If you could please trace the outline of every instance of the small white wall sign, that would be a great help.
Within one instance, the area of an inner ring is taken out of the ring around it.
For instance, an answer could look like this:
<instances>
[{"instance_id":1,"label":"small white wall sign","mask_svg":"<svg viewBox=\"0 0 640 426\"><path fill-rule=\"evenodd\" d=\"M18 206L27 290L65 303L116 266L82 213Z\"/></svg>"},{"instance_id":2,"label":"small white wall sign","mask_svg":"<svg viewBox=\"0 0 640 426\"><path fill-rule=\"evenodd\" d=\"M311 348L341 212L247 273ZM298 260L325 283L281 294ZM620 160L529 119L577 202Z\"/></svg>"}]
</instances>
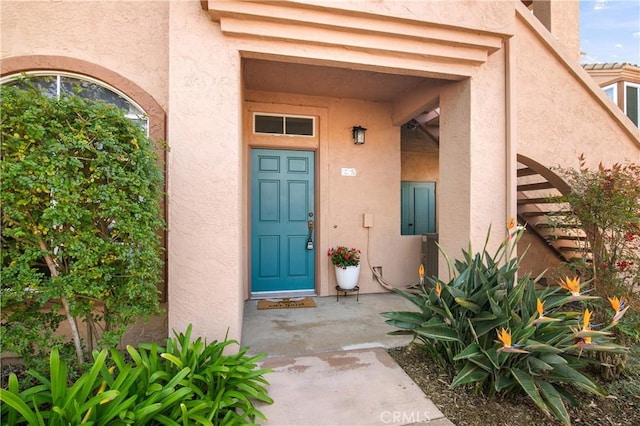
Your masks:
<instances>
[{"instance_id":1,"label":"small white wall sign","mask_svg":"<svg viewBox=\"0 0 640 426\"><path fill-rule=\"evenodd\" d=\"M354 168L342 168L341 171L341 175L344 176L356 176L356 169Z\"/></svg>"}]
</instances>

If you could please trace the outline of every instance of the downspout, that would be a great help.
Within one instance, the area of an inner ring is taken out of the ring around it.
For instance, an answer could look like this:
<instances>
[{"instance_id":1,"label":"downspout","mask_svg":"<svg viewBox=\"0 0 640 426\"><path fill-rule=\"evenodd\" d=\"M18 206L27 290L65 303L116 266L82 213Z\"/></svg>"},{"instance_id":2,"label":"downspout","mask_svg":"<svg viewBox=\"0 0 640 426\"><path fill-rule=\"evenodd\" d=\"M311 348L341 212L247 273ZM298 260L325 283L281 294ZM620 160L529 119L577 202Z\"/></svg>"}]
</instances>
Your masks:
<instances>
[{"instance_id":1,"label":"downspout","mask_svg":"<svg viewBox=\"0 0 640 426\"><path fill-rule=\"evenodd\" d=\"M514 50L512 46L512 38L508 38L504 40L505 60L505 116L506 172L505 178L506 188L506 203L505 208L506 216L503 223L506 224L509 218L517 218L517 99L515 75L516 60ZM516 249L514 254L518 255Z\"/></svg>"}]
</instances>

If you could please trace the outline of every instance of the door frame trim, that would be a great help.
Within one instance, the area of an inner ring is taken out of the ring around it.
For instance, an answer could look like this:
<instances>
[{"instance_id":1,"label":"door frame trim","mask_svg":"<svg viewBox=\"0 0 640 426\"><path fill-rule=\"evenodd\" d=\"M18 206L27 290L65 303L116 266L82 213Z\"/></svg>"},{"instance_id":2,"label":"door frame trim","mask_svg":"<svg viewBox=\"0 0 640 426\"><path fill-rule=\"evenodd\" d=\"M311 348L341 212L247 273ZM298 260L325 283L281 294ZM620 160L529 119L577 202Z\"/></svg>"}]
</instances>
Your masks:
<instances>
[{"instance_id":1,"label":"door frame trim","mask_svg":"<svg viewBox=\"0 0 640 426\"><path fill-rule=\"evenodd\" d=\"M258 163L262 155L271 156L276 156L284 161L291 155L294 157L301 156L309 160L313 168L312 173L305 176L313 176L313 188L305 187L305 194L313 193L312 212L315 216L316 210L316 196L317 188L315 181L317 174L315 168L317 153L315 150L288 150L276 148L251 147L250 151L251 163L252 167L254 164L254 160ZM254 291L252 284L250 294L252 299L258 295L271 293L275 294L286 293L303 292L315 294L317 286L317 277L315 270L318 264L317 250L317 244L314 244L313 253L310 254L305 247L303 256L307 259L312 258L313 275L309 274L305 274L304 284L313 284L308 287L288 289L284 288L274 289L268 289L264 291ZM249 236L250 243L249 250L249 256L250 264L249 277L253 279L253 264L251 257L254 251L254 236L251 227L253 224L253 215L255 212L251 209L249 212L249 225L250 223ZM254 193L253 182L260 182L258 175L253 176L255 169L250 170L250 193L249 200L253 201ZM283 164L281 171L286 177L296 180L296 174L283 170L287 167ZM309 210L305 209L304 212L305 217L304 222L304 234L305 242L307 237L307 214ZM288 282L295 277L288 277L285 281ZM282 275L287 275L284 271L280 271ZM316 241L315 231L313 240ZM279 264L283 259L278 259ZM287 219L283 223L288 223ZM312 283L307 282L312 279ZM282 238L286 236L281 234Z\"/></svg>"},{"instance_id":2,"label":"door frame trim","mask_svg":"<svg viewBox=\"0 0 640 426\"><path fill-rule=\"evenodd\" d=\"M265 296L263 292L255 293L251 292L251 238L252 234L251 225L251 149L296 150L314 152L314 166L315 230L315 254L314 258L315 266L315 286L313 290L306 290L314 293L303 296L323 296L330 295L329 288L328 267L321 261L327 257L321 255L327 251L328 232L327 227L323 226L323 218L328 216L328 211L322 200L328 199L328 185L321 185L321 178L328 176L328 162L323 159L328 158L328 122L328 109L324 107L304 106L281 103L267 103L269 99L262 99L263 103L245 100L243 111L243 133L244 145L243 150L244 162L243 184L244 188L242 204L247 207L243 210L243 221L245 225L245 235L243 283L247 300ZM253 112L258 112L312 116L316 117L316 137L276 136L253 134ZM275 292L268 297L292 297L290 292ZM294 295L302 297L302 293ZM289 295L277 296L285 293Z\"/></svg>"}]
</instances>

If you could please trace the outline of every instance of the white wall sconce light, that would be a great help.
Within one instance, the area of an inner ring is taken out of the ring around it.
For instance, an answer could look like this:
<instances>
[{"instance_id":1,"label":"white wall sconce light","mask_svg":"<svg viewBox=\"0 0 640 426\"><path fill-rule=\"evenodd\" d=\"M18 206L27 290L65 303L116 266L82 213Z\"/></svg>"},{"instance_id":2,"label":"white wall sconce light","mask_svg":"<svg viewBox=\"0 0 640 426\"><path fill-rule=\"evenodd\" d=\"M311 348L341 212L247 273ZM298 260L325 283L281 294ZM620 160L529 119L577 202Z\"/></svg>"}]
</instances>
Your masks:
<instances>
[{"instance_id":1,"label":"white wall sconce light","mask_svg":"<svg viewBox=\"0 0 640 426\"><path fill-rule=\"evenodd\" d=\"M365 142L365 133L367 129L363 127L359 126L355 126L352 128L352 132L353 140L354 144L364 144Z\"/></svg>"}]
</instances>

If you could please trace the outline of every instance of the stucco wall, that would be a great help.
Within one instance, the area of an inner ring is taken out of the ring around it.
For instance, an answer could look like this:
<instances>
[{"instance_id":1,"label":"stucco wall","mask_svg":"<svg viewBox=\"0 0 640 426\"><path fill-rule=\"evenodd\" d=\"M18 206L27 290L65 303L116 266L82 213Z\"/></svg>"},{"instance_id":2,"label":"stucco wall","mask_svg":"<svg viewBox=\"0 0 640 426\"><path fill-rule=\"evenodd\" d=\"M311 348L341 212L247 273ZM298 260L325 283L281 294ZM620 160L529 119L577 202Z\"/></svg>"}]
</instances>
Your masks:
<instances>
[{"instance_id":1,"label":"stucco wall","mask_svg":"<svg viewBox=\"0 0 640 426\"><path fill-rule=\"evenodd\" d=\"M242 245L243 231L241 200L242 177L240 169L242 141L241 134L241 112L240 57L235 46L223 38L218 28L201 9L199 2L171 2L169 49L170 69L169 139L171 146L168 165L169 171L169 329L183 330L190 322L194 327L194 335L203 336L210 340L223 338L228 328L230 338L240 338L243 311L242 276L241 264L245 256Z\"/></svg>"},{"instance_id":2,"label":"stucco wall","mask_svg":"<svg viewBox=\"0 0 640 426\"><path fill-rule=\"evenodd\" d=\"M437 183L439 176L439 149L438 144L425 135L417 128L411 129L404 125L401 129L401 181L428 181Z\"/></svg>"},{"instance_id":3,"label":"stucco wall","mask_svg":"<svg viewBox=\"0 0 640 426\"><path fill-rule=\"evenodd\" d=\"M601 162L609 164L626 160L638 162L640 158L640 148L637 128L630 133L618 122L616 117L622 117L622 123L633 126L604 94L577 63L567 63L550 49L521 17L517 22L517 30L515 38L516 58L518 152L548 167L559 165L577 167L579 155L584 152L589 165L594 166ZM587 82L582 83L576 74L584 76Z\"/></svg>"},{"instance_id":4,"label":"stucco wall","mask_svg":"<svg viewBox=\"0 0 640 426\"><path fill-rule=\"evenodd\" d=\"M2 39L0 45L2 58L32 55L47 55L64 56L87 61L114 71L135 82L156 99L159 104L166 109L168 97L168 2L146 1L90 2L38 1L29 2L4 0L0 2L1 22L0 32Z\"/></svg>"},{"instance_id":5,"label":"stucco wall","mask_svg":"<svg viewBox=\"0 0 640 426\"><path fill-rule=\"evenodd\" d=\"M402 0L398 1L367 1L353 0L351 1L332 1L331 6L359 12L365 12L410 19L419 19L424 21L460 27L464 27L487 31L509 34L513 32L513 22L512 17L513 5L507 1L473 1L463 0L429 1ZM303 0L299 2L327 7L327 0Z\"/></svg>"},{"instance_id":6,"label":"stucco wall","mask_svg":"<svg viewBox=\"0 0 640 426\"><path fill-rule=\"evenodd\" d=\"M534 14L541 22L554 36L564 48L573 61L580 61L579 2L578 0L533 0L532 9Z\"/></svg>"},{"instance_id":7,"label":"stucco wall","mask_svg":"<svg viewBox=\"0 0 640 426\"><path fill-rule=\"evenodd\" d=\"M439 244L452 259L460 255L460 250L470 242L478 251L484 243L490 226L493 230L489 243L490 250L497 246L505 235L505 226L508 214L506 177L508 168L507 155L505 72L505 56L503 51L494 53L473 78L459 82L449 84L443 88L440 98L440 180L437 211L439 219ZM446 265L441 257L440 266L440 276L447 277Z\"/></svg>"},{"instance_id":8,"label":"stucco wall","mask_svg":"<svg viewBox=\"0 0 640 426\"><path fill-rule=\"evenodd\" d=\"M373 266L382 266L385 277L401 286L407 278L405 271L406 263L399 260L407 256L400 234L400 129L391 125L390 109L388 105L349 100L333 100L330 107L330 140L328 185L330 195L327 225L329 230L328 246L346 245L361 248L364 260L363 267L367 265L366 258L370 259ZM366 145L353 145L350 133L351 127L358 124L368 128ZM382 287L371 282L372 273L363 268L360 284L362 291L381 291ZM370 230L370 244L367 252L367 230L363 226L363 213L373 213L374 225ZM342 166L356 168L357 176L349 177L340 175ZM325 260L322 264L331 265Z\"/></svg>"},{"instance_id":9,"label":"stucco wall","mask_svg":"<svg viewBox=\"0 0 640 426\"><path fill-rule=\"evenodd\" d=\"M557 280L565 276L574 276L563 264L558 256L548 247L547 243L529 231L526 231L520 240L517 249L519 254L525 254L521 260L519 272L520 277L529 274L533 279L543 273L548 284L555 284Z\"/></svg>"},{"instance_id":10,"label":"stucco wall","mask_svg":"<svg viewBox=\"0 0 640 426\"><path fill-rule=\"evenodd\" d=\"M437 152L436 154L428 153L402 152L402 181L412 181L437 182L439 177L439 162Z\"/></svg>"}]
</instances>

